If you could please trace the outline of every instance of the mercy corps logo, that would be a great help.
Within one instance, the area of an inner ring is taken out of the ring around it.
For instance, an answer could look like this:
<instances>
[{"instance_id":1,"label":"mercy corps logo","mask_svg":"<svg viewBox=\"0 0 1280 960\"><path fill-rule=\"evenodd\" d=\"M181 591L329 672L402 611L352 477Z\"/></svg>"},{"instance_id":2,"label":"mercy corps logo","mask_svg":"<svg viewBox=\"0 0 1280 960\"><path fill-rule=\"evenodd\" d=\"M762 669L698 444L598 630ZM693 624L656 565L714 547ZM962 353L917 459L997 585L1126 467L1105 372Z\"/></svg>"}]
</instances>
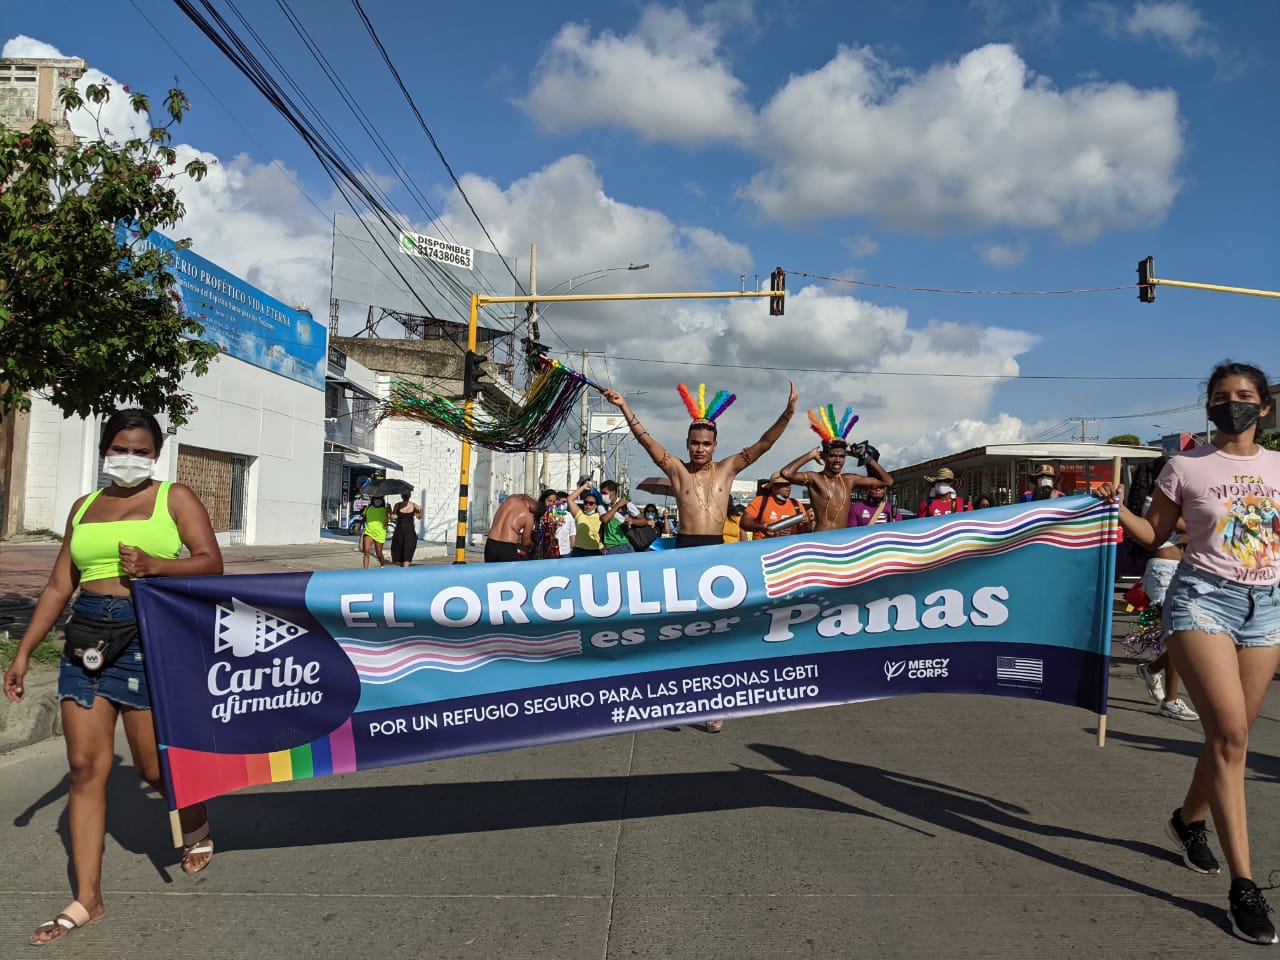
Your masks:
<instances>
[{"instance_id":1,"label":"mercy corps logo","mask_svg":"<svg viewBox=\"0 0 1280 960\"><path fill-rule=\"evenodd\" d=\"M235 716L320 704L324 693L315 687L320 683L321 663L316 660L295 661L293 655L273 656L268 663L263 656L308 633L304 627L264 611L233 597L231 608L217 604L213 652L230 655L237 660L218 660L207 674L207 690L216 699L211 712L213 718L227 723Z\"/></svg>"},{"instance_id":2,"label":"mercy corps logo","mask_svg":"<svg viewBox=\"0 0 1280 960\"><path fill-rule=\"evenodd\" d=\"M884 671L887 683L903 675L910 679L943 678L948 677L948 670L949 658L892 661L884 661Z\"/></svg>"}]
</instances>

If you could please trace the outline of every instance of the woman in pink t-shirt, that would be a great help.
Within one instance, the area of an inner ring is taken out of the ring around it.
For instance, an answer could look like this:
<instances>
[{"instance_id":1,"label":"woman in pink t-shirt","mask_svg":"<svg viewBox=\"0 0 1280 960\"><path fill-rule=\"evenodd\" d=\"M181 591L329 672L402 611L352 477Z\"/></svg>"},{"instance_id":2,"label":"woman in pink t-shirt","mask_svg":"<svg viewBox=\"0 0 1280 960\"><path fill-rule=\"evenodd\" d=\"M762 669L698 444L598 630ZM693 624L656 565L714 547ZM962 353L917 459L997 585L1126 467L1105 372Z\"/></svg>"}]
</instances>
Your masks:
<instances>
[{"instance_id":1,"label":"woman in pink t-shirt","mask_svg":"<svg viewBox=\"0 0 1280 960\"><path fill-rule=\"evenodd\" d=\"M1208 845L1204 821L1211 811L1231 876L1229 914L1233 933L1249 942L1276 943L1277 937L1268 905L1251 877L1244 784L1248 737L1280 660L1280 464L1280 454L1259 447L1257 421L1272 408L1267 378L1256 366L1225 362L1212 372L1207 386L1207 414L1217 428L1211 443L1173 458L1160 475L1145 519L1120 505L1120 521L1127 535L1149 550L1166 541L1182 517L1189 541L1166 595L1162 616L1170 656L1200 712L1205 738L1186 797L1165 826L1188 867L1200 873L1219 873L1219 865ZM1116 493L1106 484L1098 494L1108 498Z\"/></svg>"}]
</instances>

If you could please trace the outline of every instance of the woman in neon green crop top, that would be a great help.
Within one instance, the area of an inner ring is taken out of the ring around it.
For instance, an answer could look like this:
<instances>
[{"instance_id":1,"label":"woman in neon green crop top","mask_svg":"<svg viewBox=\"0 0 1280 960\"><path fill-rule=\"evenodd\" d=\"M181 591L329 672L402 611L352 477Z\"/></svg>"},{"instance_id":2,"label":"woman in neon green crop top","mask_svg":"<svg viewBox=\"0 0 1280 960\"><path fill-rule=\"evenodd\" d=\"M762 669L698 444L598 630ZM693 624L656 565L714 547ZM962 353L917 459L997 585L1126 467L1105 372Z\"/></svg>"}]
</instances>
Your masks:
<instances>
[{"instance_id":1,"label":"woman in neon green crop top","mask_svg":"<svg viewBox=\"0 0 1280 960\"><path fill-rule=\"evenodd\" d=\"M105 423L99 450L104 459L103 471L114 480L109 486L79 499L72 507L61 549L13 661L3 676L3 692L10 701L22 700L31 652L48 633L78 587L72 616L76 621L129 626L134 620L130 583L137 577L221 574L224 564L206 509L189 487L150 478L165 438L154 416L142 410L127 410L115 413ZM114 727L122 718L136 770L154 788L163 791L162 773L143 669L141 640L136 635L122 654L110 664L94 670L64 655L61 662L58 693L70 770L68 805L72 860L76 877L76 899L53 919L39 925L29 941L37 945L50 942L106 915L101 886L107 780L114 762ZM213 853L206 810L199 804L179 811L184 837L182 868L190 874L206 867ZM190 555L178 556L184 546Z\"/></svg>"}]
</instances>

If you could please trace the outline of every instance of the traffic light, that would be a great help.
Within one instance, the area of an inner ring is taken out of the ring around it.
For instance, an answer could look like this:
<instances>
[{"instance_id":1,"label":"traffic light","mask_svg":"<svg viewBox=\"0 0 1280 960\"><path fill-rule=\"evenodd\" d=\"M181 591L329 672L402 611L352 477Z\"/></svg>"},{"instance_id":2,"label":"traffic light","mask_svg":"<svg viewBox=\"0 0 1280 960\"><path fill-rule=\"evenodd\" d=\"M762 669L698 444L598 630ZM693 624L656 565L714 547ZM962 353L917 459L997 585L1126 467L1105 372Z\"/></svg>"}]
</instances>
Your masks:
<instances>
[{"instance_id":1,"label":"traffic light","mask_svg":"<svg viewBox=\"0 0 1280 960\"><path fill-rule=\"evenodd\" d=\"M465 355L463 392L466 397L475 397L481 393L486 383L492 383L492 377L490 372L487 368L488 358L480 353L468 350Z\"/></svg>"},{"instance_id":2,"label":"traffic light","mask_svg":"<svg viewBox=\"0 0 1280 960\"><path fill-rule=\"evenodd\" d=\"M774 292L785 292L785 273L781 267L777 267L770 275L770 290ZM769 316L782 316L784 312L784 306L785 296L769 297Z\"/></svg>"},{"instance_id":3,"label":"traffic light","mask_svg":"<svg viewBox=\"0 0 1280 960\"><path fill-rule=\"evenodd\" d=\"M1139 296L1140 301L1144 303L1153 303L1156 298L1156 287L1155 283L1154 258L1150 256L1139 261L1137 270L1138 274Z\"/></svg>"}]
</instances>

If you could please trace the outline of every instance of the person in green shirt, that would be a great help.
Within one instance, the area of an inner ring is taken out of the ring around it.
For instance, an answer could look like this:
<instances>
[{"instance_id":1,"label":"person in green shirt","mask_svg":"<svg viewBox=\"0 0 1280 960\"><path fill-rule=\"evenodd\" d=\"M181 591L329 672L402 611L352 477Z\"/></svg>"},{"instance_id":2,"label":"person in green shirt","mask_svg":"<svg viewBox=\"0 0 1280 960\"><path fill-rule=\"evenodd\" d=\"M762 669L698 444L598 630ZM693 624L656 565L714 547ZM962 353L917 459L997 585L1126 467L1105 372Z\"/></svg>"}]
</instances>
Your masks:
<instances>
[{"instance_id":1,"label":"person in green shirt","mask_svg":"<svg viewBox=\"0 0 1280 960\"><path fill-rule=\"evenodd\" d=\"M362 512L365 524L361 539L364 570L370 567L371 550L375 553L381 566L385 566L387 562L384 555L384 548L387 532L388 511L383 497L374 497Z\"/></svg>"},{"instance_id":2,"label":"person in green shirt","mask_svg":"<svg viewBox=\"0 0 1280 960\"><path fill-rule=\"evenodd\" d=\"M628 503L627 499L618 500L618 485L613 479L601 482L599 489L605 506L612 506L616 503L620 508L625 506L625 510L620 509L609 521L603 524L601 537L605 554L634 553L634 548L627 536L627 530L632 525L633 517L639 516L639 510Z\"/></svg>"}]
</instances>

